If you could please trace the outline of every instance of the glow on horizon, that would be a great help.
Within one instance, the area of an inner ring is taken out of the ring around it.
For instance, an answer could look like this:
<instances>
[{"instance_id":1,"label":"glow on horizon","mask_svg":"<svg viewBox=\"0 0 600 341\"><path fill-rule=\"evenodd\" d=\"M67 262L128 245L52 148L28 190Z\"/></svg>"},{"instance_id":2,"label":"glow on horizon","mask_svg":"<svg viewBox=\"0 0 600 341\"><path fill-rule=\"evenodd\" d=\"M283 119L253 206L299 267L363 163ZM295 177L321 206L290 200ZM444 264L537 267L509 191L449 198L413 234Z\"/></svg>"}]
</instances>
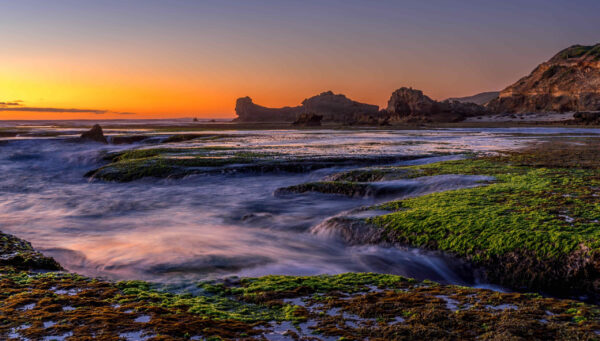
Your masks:
<instances>
[{"instance_id":1,"label":"glow on horizon","mask_svg":"<svg viewBox=\"0 0 600 341\"><path fill-rule=\"evenodd\" d=\"M100 2L24 0L4 3L0 18L0 40L3 46L0 58L0 102L21 101L23 107L97 110L103 113L7 111L0 106L0 119L90 119L190 117L233 118L236 98L248 95L258 104L276 107L298 105L303 99L327 90L345 94L352 99L384 107L392 91L403 86L417 87L433 98L439 99L501 89L528 73L540 62L546 60L559 50L576 43L594 44L600 27L594 15L600 12L600 2L589 0L506 1L494 4L468 0L458 3L436 0L427 2L339 0L323 1L175 1L168 4L161 1L106 1Z\"/></svg>"}]
</instances>

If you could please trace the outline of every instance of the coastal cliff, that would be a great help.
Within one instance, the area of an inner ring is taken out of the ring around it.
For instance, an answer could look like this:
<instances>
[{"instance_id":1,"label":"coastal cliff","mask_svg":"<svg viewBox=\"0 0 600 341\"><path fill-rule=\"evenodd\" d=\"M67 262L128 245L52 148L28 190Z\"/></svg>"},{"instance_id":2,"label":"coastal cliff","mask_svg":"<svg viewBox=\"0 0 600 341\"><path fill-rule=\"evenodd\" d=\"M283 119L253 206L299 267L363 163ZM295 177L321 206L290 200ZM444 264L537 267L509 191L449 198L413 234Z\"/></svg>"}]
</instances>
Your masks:
<instances>
[{"instance_id":1,"label":"coastal cliff","mask_svg":"<svg viewBox=\"0 0 600 341\"><path fill-rule=\"evenodd\" d=\"M497 99L492 100L487 106L491 110L498 113L557 112L582 111L600 111L600 44L592 46L575 45L561 51L549 60L539 65L527 76L501 91Z\"/></svg>"}]
</instances>

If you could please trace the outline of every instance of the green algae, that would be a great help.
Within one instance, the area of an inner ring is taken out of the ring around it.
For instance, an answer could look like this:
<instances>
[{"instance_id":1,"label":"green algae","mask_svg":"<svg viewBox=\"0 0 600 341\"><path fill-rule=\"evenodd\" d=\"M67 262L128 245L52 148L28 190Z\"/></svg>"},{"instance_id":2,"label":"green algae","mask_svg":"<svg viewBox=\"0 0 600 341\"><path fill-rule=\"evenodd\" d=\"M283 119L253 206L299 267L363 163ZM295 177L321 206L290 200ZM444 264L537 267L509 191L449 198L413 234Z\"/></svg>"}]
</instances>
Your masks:
<instances>
[{"instance_id":1,"label":"green algae","mask_svg":"<svg viewBox=\"0 0 600 341\"><path fill-rule=\"evenodd\" d=\"M558 257L572 252L582 245L595 249L600 248L600 223L600 205L593 198L593 188L600 186L600 176L595 170L534 168L507 164L489 160L467 160L445 162L418 167L422 175L457 174L478 174L494 176L498 181L487 186L436 193L386 204L378 207L397 210L397 212L370 219L373 224L395 230L411 245L420 246L434 245L438 249L450 251L462 255L472 255L475 260L522 249L533 251L540 258Z\"/></svg>"},{"instance_id":2,"label":"green algae","mask_svg":"<svg viewBox=\"0 0 600 341\"><path fill-rule=\"evenodd\" d=\"M143 335L150 340L188 340L194 336L210 340L263 339L283 321L293 322L293 327L280 335L318 340L323 336L349 340L374 339L473 339L489 337L528 337L532 339L552 339L567 335L574 339L594 339L595 331L600 329L600 311L598 307L574 301L544 298L537 295L509 294L480 289L442 285L428 281L420 282L400 276L368 273L310 276L268 276L256 278L237 278L199 283L200 292L195 294L165 292L146 282L132 281L113 283L62 272L40 274L15 269L9 273L0 273L0 337L15 336L36 339L65 336L65 340L120 339L128 333ZM454 308L448 306L449 299L456 303Z\"/></svg>"},{"instance_id":3,"label":"green algae","mask_svg":"<svg viewBox=\"0 0 600 341\"><path fill-rule=\"evenodd\" d=\"M370 208L391 213L362 220L337 218L338 224L347 225L349 242L383 242L444 251L486 268L485 273L490 281L515 288L547 291L562 295L583 293L596 298L600 289L600 204L598 198L600 186L600 151L596 142L583 139L579 144L555 142L537 145L527 150L499 155L405 167L376 167L346 171L327 178L336 180L307 183L280 189L278 193L310 191L348 195L365 194L372 182L390 179L407 179L431 176L456 174L493 176L495 180L478 187L448 191L380 204ZM371 233L360 232L352 227L356 223L382 229Z\"/></svg>"},{"instance_id":4,"label":"green algae","mask_svg":"<svg viewBox=\"0 0 600 341\"><path fill-rule=\"evenodd\" d=\"M110 162L97 169L87 172L84 176L102 180L126 182L148 177L164 178L169 177L182 177L187 175L216 172L261 172L270 171L303 172L322 168L355 164L376 164L396 162L418 158L423 156L403 156L399 157L389 156L322 156L310 157L280 154L275 152L266 152L218 146L204 146L202 147L176 148L159 148L137 149L112 153L108 153L103 159Z\"/></svg>"}]
</instances>

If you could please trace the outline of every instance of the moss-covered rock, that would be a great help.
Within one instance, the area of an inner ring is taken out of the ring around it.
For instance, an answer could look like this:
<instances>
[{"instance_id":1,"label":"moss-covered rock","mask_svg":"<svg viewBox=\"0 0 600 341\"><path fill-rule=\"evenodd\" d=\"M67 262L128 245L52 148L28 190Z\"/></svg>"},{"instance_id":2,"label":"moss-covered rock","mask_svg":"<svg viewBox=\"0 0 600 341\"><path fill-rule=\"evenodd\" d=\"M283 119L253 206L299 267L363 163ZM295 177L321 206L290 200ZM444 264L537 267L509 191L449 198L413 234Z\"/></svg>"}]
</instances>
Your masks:
<instances>
[{"instance_id":1,"label":"moss-covered rock","mask_svg":"<svg viewBox=\"0 0 600 341\"><path fill-rule=\"evenodd\" d=\"M164 177L181 177L194 174L216 173L251 172L305 172L318 169L339 166L391 163L418 158L424 156L324 156L308 157L287 155L215 146L217 147L161 148L135 149L105 155L104 159L110 162L104 166L86 173L84 176L102 180L126 182L147 177L166 178Z\"/></svg>"},{"instance_id":2,"label":"moss-covered rock","mask_svg":"<svg viewBox=\"0 0 600 341\"><path fill-rule=\"evenodd\" d=\"M268 276L257 278L235 278L199 283L197 294L166 292L147 282L133 281L114 283L61 272L37 273L7 264L0 273L0 338L9 340L26 339L34 340L56 338L71 340L101 339L106 340L126 339L169 340L209 339L220 340L277 338L287 340L306 339L317 340L335 338L350 340L429 339L562 339L593 340L600 329L600 307L574 301L546 298L533 294L503 293L487 290L417 281L400 276L368 273L310 276ZM4 234L9 246L2 249L0 255L16 250L31 251L29 243Z\"/></svg>"},{"instance_id":3,"label":"moss-covered rock","mask_svg":"<svg viewBox=\"0 0 600 341\"><path fill-rule=\"evenodd\" d=\"M374 208L395 211L390 214L364 219L360 230L348 227L345 235L354 243L359 242L362 235L368 243L386 242L444 251L463 258L485 268L489 281L524 290L541 290L563 295L574 294L586 294L597 299L600 285L600 207L598 198L600 186L600 152L595 143L580 145L544 144L525 151L504 156L484 157L478 159L442 162L399 170L398 174L404 174L408 177L448 174L477 174L494 176L496 181L486 186L442 192L383 204ZM363 225L382 230L368 232ZM350 226L356 226L356 221L344 222Z\"/></svg>"},{"instance_id":4,"label":"moss-covered rock","mask_svg":"<svg viewBox=\"0 0 600 341\"><path fill-rule=\"evenodd\" d=\"M47 257L40 253L34 250L29 242L22 240L11 235L0 232L0 267L6 266L24 270L61 270L62 268L53 258Z\"/></svg>"}]
</instances>

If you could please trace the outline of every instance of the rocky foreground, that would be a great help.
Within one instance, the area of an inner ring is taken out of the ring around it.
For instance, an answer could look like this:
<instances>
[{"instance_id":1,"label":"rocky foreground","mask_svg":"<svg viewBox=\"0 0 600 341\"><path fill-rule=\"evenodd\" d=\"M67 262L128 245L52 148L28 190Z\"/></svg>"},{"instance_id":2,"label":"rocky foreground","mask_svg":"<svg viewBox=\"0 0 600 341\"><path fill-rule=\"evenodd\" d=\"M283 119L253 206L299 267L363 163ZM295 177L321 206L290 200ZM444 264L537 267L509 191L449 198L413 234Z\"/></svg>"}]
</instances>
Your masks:
<instances>
[{"instance_id":1,"label":"rocky foreground","mask_svg":"<svg viewBox=\"0 0 600 341\"><path fill-rule=\"evenodd\" d=\"M350 244L387 244L416 247L442 251L460 258L480 268L488 281L519 290L545 292L560 296L576 296L596 300L600 299L600 209L598 205L600 184L600 154L597 141L581 139L577 141L539 144L529 149L500 155L406 167L372 167L339 173L321 181L284 188L278 191L297 193L312 191L354 196L395 180L441 176L453 174L484 175L492 177L477 187L441 192L387 203L369 208L374 213L364 218L338 216L321 225L319 229L328 229Z\"/></svg>"},{"instance_id":2,"label":"rocky foreground","mask_svg":"<svg viewBox=\"0 0 600 341\"><path fill-rule=\"evenodd\" d=\"M330 276L269 276L258 278L232 278L220 281L198 283L198 290L194 294L168 293L146 282L132 281L115 283L85 277L62 271L57 263L32 249L29 243L7 234L0 234L0 339L9 340L218 340L245 339L274 340L344 340L435 339L544 340L553 339L576 340L592 340L600 338L600 307L575 301L541 297L536 294L502 293L488 290L421 282L398 276L363 273L352 273Z\"/></svg>"}]
</instances>

